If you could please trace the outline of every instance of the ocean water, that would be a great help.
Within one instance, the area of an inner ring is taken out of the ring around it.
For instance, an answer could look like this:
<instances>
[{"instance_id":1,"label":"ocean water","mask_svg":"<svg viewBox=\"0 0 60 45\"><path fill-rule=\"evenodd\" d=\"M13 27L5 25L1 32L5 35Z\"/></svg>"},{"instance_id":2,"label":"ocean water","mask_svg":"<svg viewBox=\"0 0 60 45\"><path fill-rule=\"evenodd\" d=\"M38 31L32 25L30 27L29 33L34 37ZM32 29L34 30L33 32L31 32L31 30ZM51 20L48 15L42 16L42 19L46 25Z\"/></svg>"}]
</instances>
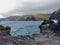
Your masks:
<instances>
[{"instance_id":1,"label":"ocean water","mask_svg":"<svg viewBox=\"0 0 60 45\"><path fill-rule=\"evenodd\" d=\"M36 34L40 33L40 30L38 26L43 22L41 21L2 21L1 20L0 25L6 26L10 26L11 28L10 34L13 36L24 35L22 36L26 35L29 35Z\"/></svg>"}]
</instances>

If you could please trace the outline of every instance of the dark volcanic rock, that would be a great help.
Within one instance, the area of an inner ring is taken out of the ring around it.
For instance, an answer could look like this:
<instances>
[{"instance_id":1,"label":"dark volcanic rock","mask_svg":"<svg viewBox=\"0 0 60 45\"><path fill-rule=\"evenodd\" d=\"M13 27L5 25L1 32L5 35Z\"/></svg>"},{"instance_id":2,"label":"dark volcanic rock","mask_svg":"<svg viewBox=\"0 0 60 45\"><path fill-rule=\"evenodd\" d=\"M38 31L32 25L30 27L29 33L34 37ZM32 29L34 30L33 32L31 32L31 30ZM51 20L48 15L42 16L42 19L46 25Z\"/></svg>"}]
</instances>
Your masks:
<instances>
[{"instance_id":1,"label":"dark volcanic rock","mask_svg":"<svg viewBox=\"0 0 60 45\"><path fill-rule=\"evenodd\" d=\"M48 19L60 19L60 9L56 10L58 11L53 12L50 18Z\"/></svg>"},{"instance_id":2,"label":"dark volcanic rock","mask_svg":"<svg viewBox=\"0 0 60 45\"><path fill-rule=\"evenodd\" d=\"M60 9L57 10L58 10L52 13L51 17L49 18L49 20L52 20L52 21L50 21L51 24L50 24L50 29L54 30L54 32L56 32L56 33L60 34ZM54 19L55 21L53 21ZM57 23L55 23L57 21ZM51 22L52 22L52 23Z\"/></svg>"},{"instance_id":3,"label":"dark volcanic rock","mask_svg":"<svg viewBox=\"0 0 60 45\"><path fill-rule=\"evenodd\" d=\"M0 26L0 36L2 34L6 35L4 34L10 35L10 32L11 28L9 26L5 27L1 25Z\"/></svg>"},{"instance_id":4,"label":"dark volcanic rock","mask_svg":"<svg viewBox=\"0 0 60 45\"><path fill-rule=\"evenodd\" d=\"M58 10L52 13L52 15L50 17L49 20L47 20L47 24L46 21L43 21L43 23L39 27L41 29L41 32L46 30L47 31L47 29L54 32L54 33L56 33L56 34L60 34L60 9L58 9ZM47 27L46 26L47 26ZM45 28L46 27L46 28ZM51 32L50 32L51 33Z\"/></svg>"}]
</instances>

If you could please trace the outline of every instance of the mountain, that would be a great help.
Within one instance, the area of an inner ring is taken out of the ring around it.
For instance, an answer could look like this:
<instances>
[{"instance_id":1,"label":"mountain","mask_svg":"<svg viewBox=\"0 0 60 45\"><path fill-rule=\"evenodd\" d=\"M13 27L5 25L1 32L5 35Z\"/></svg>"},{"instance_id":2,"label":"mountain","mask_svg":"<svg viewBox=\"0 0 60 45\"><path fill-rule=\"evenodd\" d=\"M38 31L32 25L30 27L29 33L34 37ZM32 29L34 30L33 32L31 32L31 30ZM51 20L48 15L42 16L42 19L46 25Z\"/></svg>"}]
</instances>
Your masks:
<instances>
[{"instance_id":1,"label":"mountain","mask_svg":"<svg viewBox=\"0 0 60 45\"><path fill-rule=\"evenodd\" d=\"M50 15L51 14L34 14L36 15L31 15L19 16L11 16L7 18L0 19L0 21L37 21L47 19L49 19Z\"/></svg>"}]
</instances>

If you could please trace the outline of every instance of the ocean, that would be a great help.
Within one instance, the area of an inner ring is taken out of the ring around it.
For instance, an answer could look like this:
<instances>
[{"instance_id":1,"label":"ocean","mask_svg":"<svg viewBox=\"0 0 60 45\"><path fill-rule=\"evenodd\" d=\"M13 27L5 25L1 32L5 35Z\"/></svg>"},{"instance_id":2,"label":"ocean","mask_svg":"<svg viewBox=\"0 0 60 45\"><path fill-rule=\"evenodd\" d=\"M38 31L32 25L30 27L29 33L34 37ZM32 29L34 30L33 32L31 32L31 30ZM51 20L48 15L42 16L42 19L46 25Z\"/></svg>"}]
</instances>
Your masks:
<instances>
[{"instance_id":1,"label":"ocean","mask_svg":"<svg viewBox=\"0 0 60 45\"><path fill-rule=\"evenodd\" d=\"M1 20L0 25L6 26L10 26L11 28L10 34L13 36L24 35L22 36L26 35L29 35L36 34L40 33L40 30L38 26L43 22L41 21L2 21Z\"/></svg>"}]
</instances>

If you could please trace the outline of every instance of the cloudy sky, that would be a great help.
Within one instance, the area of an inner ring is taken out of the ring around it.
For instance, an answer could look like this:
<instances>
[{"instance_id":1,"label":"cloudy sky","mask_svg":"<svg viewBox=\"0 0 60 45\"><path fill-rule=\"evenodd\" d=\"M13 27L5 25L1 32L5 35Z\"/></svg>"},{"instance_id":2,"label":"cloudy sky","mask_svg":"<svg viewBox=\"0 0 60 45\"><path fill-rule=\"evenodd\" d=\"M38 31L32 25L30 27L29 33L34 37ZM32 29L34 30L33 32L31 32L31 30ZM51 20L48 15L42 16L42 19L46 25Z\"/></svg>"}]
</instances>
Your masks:
<instances>
[{"instance_id":1,"label":"cloudy sky","mask_svg":"<svg viewBox=\"0 0 60 45\"><path fill-rule=\"evenodd\" d=\"M0 0L0 14L7 14L4 16L11 16L11 14L9 13L13 13L15 15L16 12L16 16L17 15L21 14L19 15L29 14L42 13L50 13L54 11L55 10L59 9L60 7L60 0ZM10 14L10 15L6 15L9 14ZM19 13L19 14L18 14L18 13Z\"/></svg>"}]
</instances>

